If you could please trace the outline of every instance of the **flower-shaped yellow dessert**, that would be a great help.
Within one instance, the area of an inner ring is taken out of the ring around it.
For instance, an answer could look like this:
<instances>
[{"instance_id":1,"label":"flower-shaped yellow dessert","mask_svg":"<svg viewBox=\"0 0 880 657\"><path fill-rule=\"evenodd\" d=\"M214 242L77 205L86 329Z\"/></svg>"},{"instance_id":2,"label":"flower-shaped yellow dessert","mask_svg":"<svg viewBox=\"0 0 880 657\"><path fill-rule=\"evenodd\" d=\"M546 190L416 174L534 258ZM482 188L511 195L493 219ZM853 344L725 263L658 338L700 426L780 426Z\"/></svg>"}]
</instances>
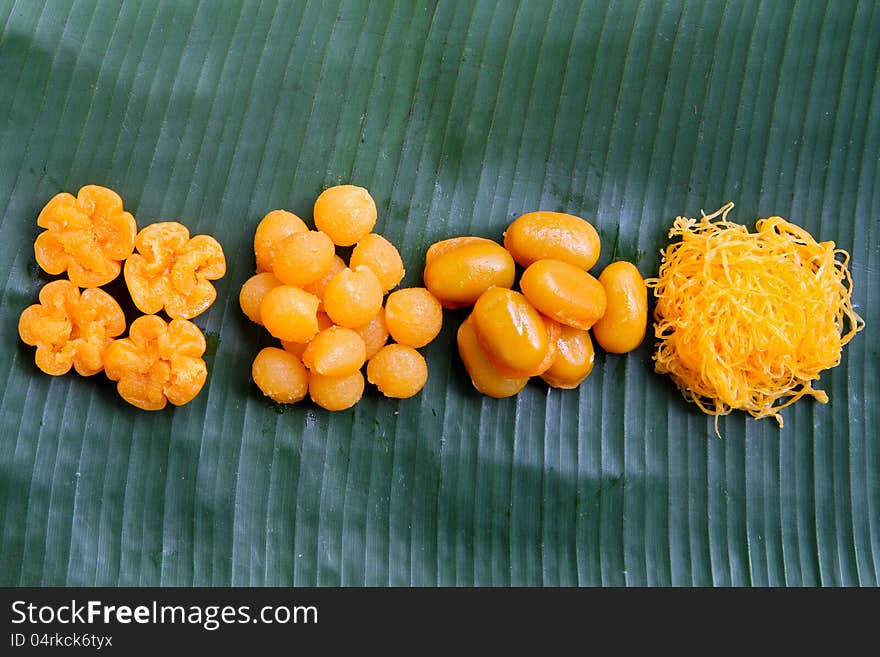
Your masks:
<instances>
[{"instance_id":1,"label":"flower-shaped yellow dessert","mask_svg":"<svg viewBox=\"0 0 880 657\"><path fill-rule=\"evenodd\" d=\"M117 390L122 397L131 404L143 410L162 410L168 401L175 405L188 404L201 390L207 378L207 367L202 357L206 348L205 338L197 326L186 320L172 320L169 324L156 315L147 315L138 318L131 325L128 338L115 340L107 349L104 356L104 368L108 377L117 382Z\"/></svg>"},{"instance_id":2,"label":"flower-shaped yellow dessert","mask_svg":"<svg viewBox=\"0 0 880 657\"><path fill-rule=\"evenodd\" d=\"M76 286L88 288L101 286L113 280L121 271L121 262L132 254L137 228L134 216L124 211L121 197L109 188L93 185L81 187L76 197L66 192L58 194L50 200L41 212L37 220L38 226L47 229L36 238L34 249L37 262L48 274L57 275L67 272L70 279Z\"/></svg>"},{"instance_id":3,"label":"flower-shaped yellow dessert","mask_svg":"<svg viewBox=\"0 0 880 657\"><path fill-rule=\"evenodd\" d=\"M187 228L178 222L161 222L149 225L140 231L135 242L137 253L132 254L125 263L124 274L126 283L134 304L145 314L154 314L164 309L172 319L189 319L203 313L216 299L216 290L211 282L225 275L226 263L222 248L212 236L198 235L191 238Z\"/></svg>"},{"instance_id":4,"label":"flower-shaped yellow dessert","mask_svg":"<svg viewBox=\"0 0 880 657\"><path fill-rule=\"evenodd\" d=\"M66 280L58 280L44 285L39 294L39 304L31 305L22 312L19 322L19 335L26 344L37 347L35 361L38 367L44 372L51 375L63 375L73 367L80 375L89 376L101 371L104 367L103 356L106 349L125 329L125 317L119 305L110 295L98 288L90 288L81 292L77 286Z\"/></svg>"}]
</instances>

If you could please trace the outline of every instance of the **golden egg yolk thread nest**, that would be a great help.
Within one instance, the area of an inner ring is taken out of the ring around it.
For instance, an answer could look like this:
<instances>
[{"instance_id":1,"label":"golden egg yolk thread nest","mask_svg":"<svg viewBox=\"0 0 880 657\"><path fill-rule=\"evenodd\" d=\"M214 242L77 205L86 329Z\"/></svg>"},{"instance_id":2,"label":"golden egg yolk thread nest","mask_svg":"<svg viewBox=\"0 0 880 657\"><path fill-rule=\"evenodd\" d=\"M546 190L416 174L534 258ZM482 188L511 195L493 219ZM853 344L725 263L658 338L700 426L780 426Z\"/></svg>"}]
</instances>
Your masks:
<instances>
[{"instance_id":1,"label":"golden egg yolk thread nest","mask_svg":"<svg viewBox=\"0 0 880 657\"><path fill-rule=\"evenodd\" d=\"M774 417L781 428L784 423L779 411L807 394L826 404L828 394L812 387L821 371L838 365L842 349L865 324L851 305L852 279L848 268L849 254L830 241L818 243L807 231L777 216L756 221L756 232L749 232L745 226L726 220L734 205L731 201L713 214L696 219L677 216L668 237L681 239L662 249L658 277L644 281L653 290L657 301L654 314L657 345L654 356L656 372L669 374L687 401L695 403L705 414L715 415L716 434L718 417L739 408L756 418Z\"/></svg>"}]
</instances>

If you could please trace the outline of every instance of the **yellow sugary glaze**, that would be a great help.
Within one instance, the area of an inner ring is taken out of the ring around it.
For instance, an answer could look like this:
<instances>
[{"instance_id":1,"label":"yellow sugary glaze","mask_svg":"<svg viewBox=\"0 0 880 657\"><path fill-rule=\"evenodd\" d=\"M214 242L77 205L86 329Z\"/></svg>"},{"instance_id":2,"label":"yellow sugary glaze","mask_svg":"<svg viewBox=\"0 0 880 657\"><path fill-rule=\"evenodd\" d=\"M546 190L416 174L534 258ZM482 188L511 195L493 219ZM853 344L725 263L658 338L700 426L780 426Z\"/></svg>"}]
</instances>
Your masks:
<instances>
[{"instance_id":1,"label":"yellow sugary glaze","mask_svg":"<svg viewBox=\"0 0 880 657\"><path fill-rule=\"evenodd\" d=\"M504 235L504 245L519 265L527 267L537 260L549 258L564 261L586 271L594 266L600 255L600 239L594 227L588 221L576 216L558 212L538 211L524 214L511 223Z\"/></svg>"},{"instance_id":2,"label":"yellow sugary glaze","mask_svg":"<svg viewBox=\"0 0 880 657\"><path fill-rule=\"evenodd\" d=\"M221 245L210 235L198 235L191 238L187 228L178 222L159 222L147 226L138 233L135 243L137 253L132 254L125 262L124 275L129 292L135 305L145 314L154 314L164 310L173 319L190 319L207 310L216 298L216 291L212 282L224 276L226 272L226 261Z\"/></svg>"},{"instance_id":3,"label":"yellow sugary glaze","mask_svg":"<svg viewBox=\"0 0 880 657\"><path fill-rule=\"evenodd\" d=\"M370 233L358 241L351 255L349 266L354 269L361 265L369 267L376 275L382 286L383 292L387 292L397 286L405 275L404 265L399 252L393 244L379 234Z\"/></svg>"},{"instance_id":4,"label":"yellow sugary glaze","mask_svg":"<svg viewBox=\"0 0 880 657\"><path fill-rule=\"evenodd\" d=\"M598 280L582 269L563 261L551 259L542 259L536 261L525 270L520 280L520 287L524 295L539 311L565 325L587 330L606 313L606 291Z\"/></svg>"},{"instance_id":5,"label":"yellow sugary glaze","mask_svg":"<svg viewBox=\"0 0 880 657\"><path fill-rule=\"evenodd\" d=\"M81 187L76 197L66 192L60 193L51 199L39 214L37 221L38 226L45 229L36 239L34 249L36 260L42 269L53 276L67 272L71 282L82 288L99 287L115 279L121 270L122 262L133 253L137 228L134 217L123 209L122 198L112 190L94 184Z\"/></svg>"},{"instance_id":6,"label":"yellow sugary glaze","mask_svg":"<svg viewBox=\"0 0 880 657\"><path fill-rule=\"evenodd\" d=\"M297 356L285 350L274 347L266 347L259 352L253 361L252 370L252 378L264 395L279 403L295 403L303 399L308 391L308 373L303 364Z\"/></svg>"},{"instance_id":7,"label":"yellow sugary glaze","mask_svg":"<svg viewBox=\"0 0 880 657\"><path fill-rule=\"evenodd\" d=\"M488 247L499 246L498 243L486 238L475 236L457 236L459 237L448 238L431 244L427 250L425 258L426 266L429 265L441 256L456 250L464 246L476 244L483 245Z\"/></svg>"},{"instance_id":8,"label":"yellow sugary glaze","mask_svg":"<svg viewBox=\"0 0 880 657\"><path fill-rule=\"evenodd\" d=\"M349 375L340 377L325 376L314 372L309 372L309 395L316 404L329 411L339 411L348 409L355 405L362 397L365 385L364 376L359 370Z\"/></svg>"},{"instance_id":9,"label":"yellow sugary glaze","mask_svg":"<svg viewBox=\"0 0 880 657\"><path fill-rule=\"evenodd\" d=\"M356 328L369 322L379 311L382 307L383 294L381 284L372 270L365 266L361 266L353 270L346 268L341 271L328 283L324 296L324 310L336 324L350 328Z\"/></svg>"},{"instance_id":10,"label":"yellow sugary glaze","mask_svg":"<svg viewBox=\"0 0 880 657\"><path fill-rule=\"evenodd\" d=\"M543 374L555 363L557 356L557 342L562 330L563 325L551 318L542 314L541 317L546 332L548 345L547 351L544 358L534 373L535 377Z\"/></svg>"},{"instance_id":11,"label":"yellow sugary glaze","mask_svg":"<svg viewBox=\"0 0 880 657\"><path fill-rule=\"evenodd\" d=\"M321 331L309 342L302 356L303 364L311 371L322 375L338 377L350 375L361 368L366 360L366 345L360 335L351 329L338 326L332 326Z\"/></svg>"},{"instance_id":12,"label":"yellow sugary glaze","mask_svg":"<svg viewBox=\"0 0 880 657\"><path fill-rule=\"evenodd\" d=\"M260 313L260 305L263 299L268 292L275 287L282 284L272 272L260 272L251 277L243 284L239 294L239 298L240 306L245 315L254 323L262 325L262 321Z\"/></svg>"},{"instance_id":13,"label":"yellow sugary glaze","mask_svg":"<svg viewBox=\"0 0 880 657\"><path fill-rule=\"evenodd\" d=\"M415 287L398 290L389 295L385 304L385 322L392 338L398 343L417 348L427 345L438 335L442 326L442 308L438 300L425 288Z\"/></svg>"},{"instance_id":14,"label":"yellow sugary glaze","mask_svg":"<svg viewBox=\"0 0 880 657\"><path fill-rule=\"evenodd\" d=\"M668 237L679 238L664 249L658 277L645 280L656 296L654 333L658 341L654 356L657 372L669 374L686 398L708 414L717 417L738 408L757 418L774 417L782 427L781 410L807 394L825 404L827 393L812 387L822 371L839 364L842 348L865 324L851 306L852 278L847 267L848 254L830 242L818 242L805 230L776 216L757 221L755 232L726 219L734 204L729 203L715 213L696 219L676 217Z\"/></svg>"},{"instance_id":15,"label":"yellow sugary glaze","mask_svg":"<svg viewBox=\"0 0 880 657\"><path fill-rule=\"evenodd\" d=\"M478 339L471 314L460 326L457 333L457 343L459 354L474 387L481 393L496 398L503 398L515 395L524 387L529 380L529 376L513 377L506 376L500 372L490 356Z\"/></svg>"},{"instance_id":16,"label":"yellow sugary glaze","mask_svg":"<svg viewBox=\"0 0 880 657\"><path fill-rule=\"evenodd\" d=\"M542 379L552 387L570 389L578 387L591 372L594 364L594 348L588 331L568 326L562 325L556 341L557 348L554 362L542 375Z\"/></svg>"},{"instance_id":17,"label":"yellow sugary glaze","mask_svg":"<svg viewBox=\"0 0 880 657\"><path fill-rule=\"evenodd\" d=\"M260 313L263 324L271 335L279 339L294 342L307 342L318 333L318 298L296 287L287 285L279 285L268 292L261 303L260 308Z\"/></svg>"},{"instance_id":18,"label":"yellow sugary glaze","mask_svg":"<svg viewBox=\"0 0 880 657\"><path fill-rule=\"evenodd\" d=\"M367 368L367 380L374 385L387 397L405 399L413 396L423 389L428 377L428 370L424 357L412 347L399 344L390 344L385 346L368 361Z\"/></svg>"},{"instance_id":19,"label":"yellow sugary glaze","mask_svg":"<svg viewBox=\"0 0 880 657\"><path fill-rule=\"evenodd\" d=\"M475 304L472 315L477 335L483 347L497 364L509 373L517 373L521 376L529 376L539 373L544 365L549 348L549 342L545 325L541 315L520 293L503 288L492 287L482 294Z\"/></svg>"},{"instance_id":20,"label":"yellow sugary glaze","mask_svg":"<svg viewBox=\"0 0 880 657\"><path fill-rule=\"evenodd\" d=\"M647 323L647 291L643 278L634 264L624 261L618 261L608 265L602 272L598 279L605 291L607 300L605 313L592 328L594 339L606 352L620 354L629 352L637 348L644 340Z\"/></svg>"},{"instance_id":21,"label":"yellow sugary glaze","mask_svg":"<svg viewBox=\"0 0 880 657\"><path fill-rule=\"evenodd\" d=\"M58 280L46 284L39 292L39 303L28 307L21 314L18 326L20 336L23 342L36 348L35 363L43 372L55 376L67 373L73 367L80 375L89 376L98 373L104 368L103 355L115 337L123 333L125 329L125 317L119 305L109 294L98 288L90 288L82 291L70 281Z\"/></svg>"},{"instance_id":22,"label":"yellow sugary glaze","mask_svg":"<svg viewBox=\"0 0 880 657\"><path fill-rule=\"evenodd\" d=\"M294 233L307 231L308 227L297 215L285 210L273 210L263 217L256 229L254 239L254 248L257 272L271 271L276 247L286 238Z\"/></svg>"},{"instance_id":23,"label":"yellow sugary glaze","mask_svg":"<svg viewBox=\"0 0 880 657\"><path fill-rule=\"evenodd\" d=\"M557 354L557 345L556 343L561 331L562 325L551 318L539 313L541 319L547 334L547 350L543 359L535 369L530 371L521 371L508 367L504 362L493 355L494 350L490 350L489 356L493 361L496 370L503 376L512 379L518 379L525 376L539 376L549 369L555 361Z\"/></svg>"},{"instance_id":24,"label":"yellow sugary glaze","mask_svg":"<svg viewBox=\"0 0 880 657\"><path fill-rule=\"evenodd\" d=\"M317 229L327 234L337 246L352 246L370 233L375 225L377 218L377 210L374 200L366 189L351 185L342 185L329 188L320 194L314 205L314 218Z\"/></svg>"},{"instance_id":25,"label":"yellow sugary glaze","mask_svg":"<svg viewBox=\"0 0 880 657\"><path fill-rule=\"evenodd\" d=\"M453 309L473 305L483 292L492 287L511 288L515 278L515 263L510 254L500 245L488 239L470 236L465 236L445 240L432 244L426 253L426 265L423 276L426 288L436 297L445 308Z\"/></svg>"},{"instance_id":26,"label":"yellow sugary glaze","mask_svg":"<svg viewBox=\"0 0 880 657\"><path fill-rule=\"evenodd\" d=\"M335 257L335 246L328 236L319 231L301 231L292 234L275 247L275 252L272 262L272 271L283 283L303 288L308 285L320 280L330 269L334 262Z\"/></svg>"},{"instance_id":27,"label":"yellow sugary glaze","mask_svg":"<svg viewBox=\"0 0 880 657\"><path fill-rule=\"evenodd\" d=\"M131 404L143 410L161 410L169 402L178 406L188 403L201 391L207 376L206 364L202 358L206 347L204 336L196 325L186 320L173 319L169 324L156 315L145 315L134 320L130 327L128 337L115 340L104 352L104 370L109 379L117 382L117 389L121 397Z\"/></svg>"}]
</instances>

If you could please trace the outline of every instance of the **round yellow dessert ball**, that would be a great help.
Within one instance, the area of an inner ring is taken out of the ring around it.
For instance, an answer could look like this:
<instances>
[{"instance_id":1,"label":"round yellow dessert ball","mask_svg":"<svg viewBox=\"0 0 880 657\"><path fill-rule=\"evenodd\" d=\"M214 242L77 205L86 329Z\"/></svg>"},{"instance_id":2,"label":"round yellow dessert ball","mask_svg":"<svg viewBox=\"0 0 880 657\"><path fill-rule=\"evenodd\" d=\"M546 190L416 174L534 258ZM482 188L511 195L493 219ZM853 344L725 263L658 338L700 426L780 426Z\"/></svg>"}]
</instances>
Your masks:
<instances>
[{"instance_id":1,"label":"round yellow dessert ball","mask_svg":"<svg viewBox=\"0 0 880 657\"><path fill-rule=\"evenodd\" d=\"M262 272L256 274L248 279L242 286L239 297L240 306L245 315L253 322L262 325L262 321L260 313L260 305L263 299L268 292L282 283L272 272Z\"/></svg>"},{"instance_id":2,"label":"round yellow dessert ball","mask_svg":"<svg viewBox=\"0 0 880 657\"><path fill-rule=\"evenodd\" d=\"M305 231L296 233L284 239L281 243L277 245L272 263L272 269L276 276L285 284L302 287L319 280L326 274L333 264L335 256L335 248L329 237L320 231Z\"/></svg>"},{"instance_id":3,"label":"round yellow dessert ball","mask_svg":"<svg viewBox=\"0 0 880 657\"><path fill-rule=\"evenodd\" d=\"M268 291L260 305L260 313L263 324L270 334L279 339L295 342L307 342L319 331L317 315L318 298L294 286L280 285Z\"/></svg>"},{"instance_id":4,"label":"round yellow dessert ball","mask_svg":"<svg viewBox=\"0 0 880 657\"><path fill-rule=\"evenodd\" d=\"M491 287L481 295L474 306L472 314L474 329L483 347L490 355L503 375L509 378L537 375L546 369L546 357L550 347L546 325L541 315L522 294L505 288Z\"/></svg>"},{"instance_id":5,"label":"round yellow dessert ball","mask_svg":"<svg viewBox=\"0 0 880 657\"><path fill-rule=\"evenodd\" d=\"M319 406L330 411L338 411L350 408L356 404L362 397L365 385L363 374L359 370L347 376L337 377L322 375L313 371L308 374L309 383L308 385L310 398Z\"/></svg>"},{"instance_id":6,"label":"round yellow dessert ball","mask_svg":"<svg viewBox=\"0 0 880 657\"><path fill-rule=\"evenodd\" d=\"M376 223L377 211L374 200L366 189L352 185L341 185L329 188L320 194L314 205L314 219L317 229L327 234L337 246L351 246L370 233Z\"/></svg>"},{"instance_id":7,"label":"round yellow dessert ball","mask_svg":"<svg viewBox=\"0 0 880 657\"><path fill-rule=\"evenodd\" d=\"M280 403L296 403L304 398L308 390L308 374L300 359L285 350L274 347L266 347L259 352L253 362L252 373L253 379L264 395Z\"/></svg>"},{"instance_id":8,"label":"round yellow dessert ball","mask_svg":"<svg viewBox=\"0 0 880 657\"><path fill-rule=\"evenodd\" d=\"M341 271L329 282L325 291L323 302L325 311L336 324L350 328L356 328L369 322L381 309L383 296L381 284L372 270L365 266L361 266L353 270L347 268Z\"/></svg>"},{"instance_id":9,"label":"round yellow dessert ball","mask_svg":"<svg viewBox=\"0 0 880 657\"><path fill-rule=\"evenodd\" d=\"M310 341L303 354L303 363L311 371L322 375L339 377L351 374L362 367L366 359L366 346L361 336L351 329L338 326L333 326L320 332Z\"/></svg>"},{"instance_id":10,"label":"round yellow dessert ball","mask_svg":"<svg viewBox=\"0 0 880 657\"><path fill-rule=\"evenodd\" d=\"M587 272L567 262L553 259L540 259L528 266L522 275L520 281L520 287L524 296L537 310L562 324L585 330L589 329L606 313L606 292L600 282Z\"/></svg>"},{"instance_id":11,"label":"round yellow dessert ball","mask_svg":"<svg viewBox=\"0 0 880 657\"><path fill-rule=\"evenodd\" d=\"M412 347L399 344L391 344L385 346L369 360L367 367L367 377L370 383L374 384L385 396L395 398L408 398L418 393L425 385L428 375L427 365L422 355Z\"/></svg>"},{"instance_id":12,"label":"round yellow dessert ball","mask_svg":"<svg viewBox=\"0 0 880 657\"><path fill-rule=\"evenodd\" d=\"M588 331L564 325L560 325L560 334L557 339L557 354L553 363L540 377L552 387L567 389L576 388L591 373L594 363L594 349L590 335Z\"/></svg>"},{"instance_id":13,"label":"round yellow dessert ball","mask_svg":"<svg viewBox=\"0 0 880 657\"><path fill-rule=\"evenodd\" d=\"M363 265L369 267L377 276L382 284L383 292L387 292L399 284L405 274L403 262L399 252L395 246L381 235L374 233L370 233L360 240L353 250L350 260L350 266L353 270L358 266Z\"/></svg>"},{"instance_id":14,"label":"round yellow dessert ball","mask_svg":"<svg viewBox=\"0 0 880 657\"><path fill-rule=\"evenodd\" d=\"M285 238L295 233L308 231L308 227L298 216L285 210L275 210L270 212L260 221L255 232L254 241L254 249L256 258L257 272L271 271L276 246L282 242Z\"/></svg>"},{"instance_id":15,"label":"round yellow dessert ball","mask_svg":"<svg viewBox=\"0 0 880 657\"><path fill-rule=\"evenodd\" d=\"M398 343L418 348L430 343L438 334L442 326L442 306L435 296L425 288L415 287L395 291L388 296L385 306L385 321L392 338Z\"/></svg>"}]
</instances>

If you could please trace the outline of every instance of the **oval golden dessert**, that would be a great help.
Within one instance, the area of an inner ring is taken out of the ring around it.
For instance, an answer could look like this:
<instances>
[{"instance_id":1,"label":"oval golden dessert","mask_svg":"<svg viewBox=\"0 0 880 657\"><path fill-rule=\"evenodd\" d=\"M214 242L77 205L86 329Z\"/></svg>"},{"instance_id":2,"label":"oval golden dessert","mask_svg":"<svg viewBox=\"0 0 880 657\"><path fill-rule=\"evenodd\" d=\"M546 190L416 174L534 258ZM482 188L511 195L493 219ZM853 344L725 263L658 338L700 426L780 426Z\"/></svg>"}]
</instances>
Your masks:
<instances>
[{"instance_id":1,"label":"oval golden dessert","mask_svg":"<svg viewBox=\"0 0 880 657\"><path fill-rule=\"evenodd\" d=\"M620 354L635 350L644 340L647 322L647 291L645 283L637 268L631 262L619 261L607 266L600 275L599 280L606 292L606 307L605 314L592 328L594 338L605 351Z\"/></svg>"}]
</instances>

